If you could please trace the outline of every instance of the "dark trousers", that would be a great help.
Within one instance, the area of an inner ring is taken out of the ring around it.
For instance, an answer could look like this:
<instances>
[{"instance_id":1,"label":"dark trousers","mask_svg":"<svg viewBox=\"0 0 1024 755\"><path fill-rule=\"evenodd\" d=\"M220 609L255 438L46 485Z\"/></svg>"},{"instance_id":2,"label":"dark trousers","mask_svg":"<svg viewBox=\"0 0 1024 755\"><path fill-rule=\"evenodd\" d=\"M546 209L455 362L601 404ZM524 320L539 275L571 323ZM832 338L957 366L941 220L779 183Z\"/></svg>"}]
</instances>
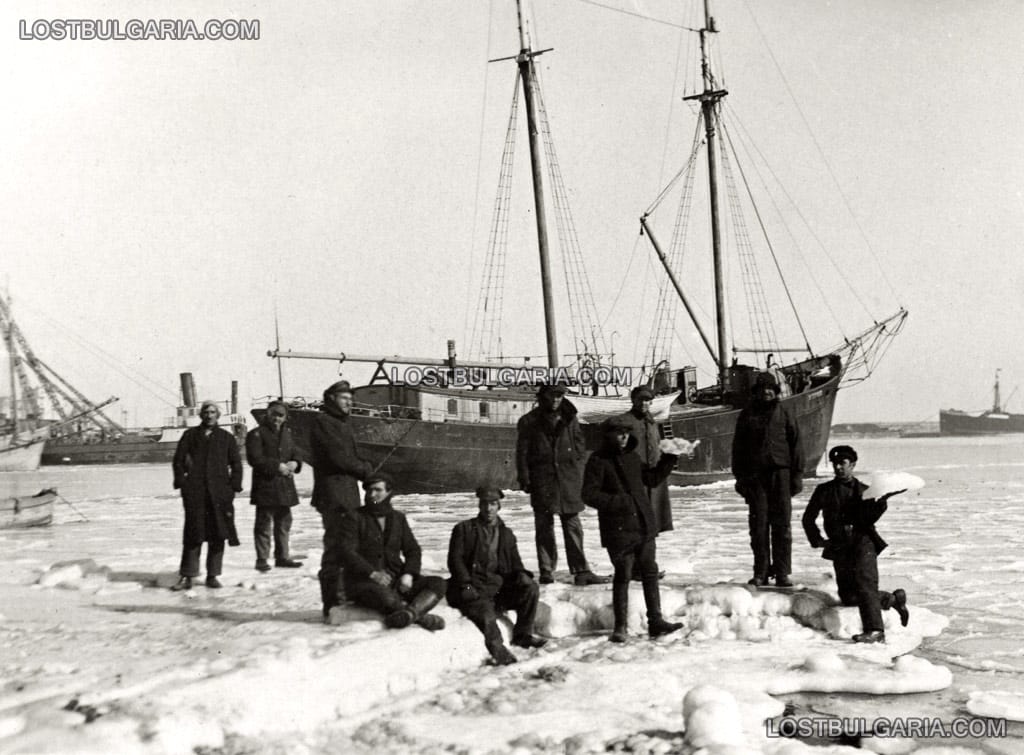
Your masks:
<instances>
[{"instance_id":1,"label":"dark trousers","mask_svg":"<svg viewBox=\"0 0 1024 755\"><path fill-rule=\"evenodd\" d=\"M752 480L745 499L748 506L748 520L751 546L754 558L754 576L764 579L772 573L777 577L788 577L791 572L791 513L790 474L787 468L773 468L759 473Z\"/></svg>"},{"instance_id":2,"label":"dark trousers","mask_svg":"<svg viewBox=\"0 0 1024 755\"><path fill-rule=\"evenodd\" d=\"M468 602L458 601L457 609L479 628L484 636L486 649L493 655L504 643L496 621L497 613L515 609L517 615L513 630L513 638L532 636L538 603L540 588L532 579L529 583L505 583L494 597L481 596Z\"/></svg>"},{"instance_id":3,"label":"dark trousers","mask_svg":"<svg viewBox=\"0 0 1024 755\"><path fill-rule=\"evenodd\" d=\"M199 567L202 543L195 545L183 545L179 574L184 577L199 577ZM221 575L225 546L225 541L211 541L207 543L206 572L208 577L215 577Z\"/></svg>"},{"instance_id":4,"label":"dark trousers","mask_svg":"<svg viewBox=\"0 0 1024 755\"><path fill-rule=\"evenodd\" d=\"M320 511L324 529L323 542L323 551L319 576L324 616L328 614L331 607L342 603L345 599L344 588L341 579L342 562L341 555L341 529L346 511L338 506Z\"/></svg>"},{"instance_id":5,"label":"dark trousers","mask_svg":"<svg viewBox=\"0 0 1024 755\"><path fill-rule=\"evenodd\" d=\"M439 599L445 595L447 580L441 577L421 576L414 579L411 589L406 594L401 594L393 587L386 587L368 579L349 584L345 594L358 605L380 612L385 616L401 609L414 602L418 595L430 592Z\"/></svg>"},{"instance_id":6,"label":"dark trousers","mask_svg":"<svg viewBox=\"0 0 1024 755\"><path fill-rule=\"evenodd\" d=\"M551 574L556 570L558 556L554 525L554 513L544 512L535 509L534 513L536 545L538 554L538 566L541 574ZM583 549L583 528L578 512L569 514L559 514L561 522L568 565L572 574L590 571Z\"/></svg>"},{"instance_id":7,"label":"dark trousers","mask_svg":"<svg viewBox=\"0 0 1024 755\"><path fill-rule=\"evenodd\" d=\"M257 560L262 561L267 561L270 555L271 533L273 536L275 560L285 560L289 558L289 536L293 518L291 508L286 506L257 506L254 529L254 538Z\"/></svg>"},{"instance_id":8,"label":"dark trousers","mask_svg":"<svg viewBox=\"0 0 1024 755\"><path fill-rule=\"evenodd\" d=\"M662 618L659 587L659 570L656 560L656 542L654 537L650 537L630 548L613 552L609 549L609 556L614 568L613 585L613 607L616 629L625 629L628 621L628 601L630 580L635 568L641 577L647 611L648 623Z\"/></svg>"},{"instance_id":9,"label":"dark trousers","mask_svg":"<svg viewBox=\"0 0 1024 755\"><path fill-rule=\"evenodd\" d=\"M868 537L854 535L854 540L839 551L833 561L839 595L842 605L858 607L864 632L885 630L881 611L893 606L893 597L891 593L878 590L879 581L877 565L877 555L874 545Z\"/></svg>"}]
</instances>

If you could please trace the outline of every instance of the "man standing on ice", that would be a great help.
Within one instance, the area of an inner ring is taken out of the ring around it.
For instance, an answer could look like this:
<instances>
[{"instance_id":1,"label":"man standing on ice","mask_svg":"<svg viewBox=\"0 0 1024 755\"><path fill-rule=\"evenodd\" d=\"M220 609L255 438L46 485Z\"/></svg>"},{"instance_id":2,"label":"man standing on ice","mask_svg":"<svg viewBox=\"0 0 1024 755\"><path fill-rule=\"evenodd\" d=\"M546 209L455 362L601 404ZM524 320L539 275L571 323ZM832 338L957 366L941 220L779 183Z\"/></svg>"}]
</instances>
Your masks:
<instances>
[{"instance_id":1,"label":"man standing on ice","mask_svg":"<svg viewBox=\"0 0 1024 755\"><path fill-rule=\"evenodd\" d=\"M593 574L587 562L583 546L583 529L579 514L585 509L580 494L586 447L576 409L565 397L566 388L560 385L546 384L539 387L537 398L538 406L519 419L517 429L516 462L519 487L529 495L534 515L536 543L541 584L552 584L557 563L557 549L553 516L558 515L561 522L568 565L576 585L604 584L608 579Z\"/></svg>"},{"instance_id":2,"label":"man standing on ice","mask_svg":"<svg viewBox=\"0 0 1024 755\"><path fill-rule=\"evenodd\" d=\"M604 445L590 456L585 469L582 493L585 504L597 509L602 543L607 550L614 567L613 594L614 630L609 640L620 644L627 640L629 583L635 567L640 574L647 611L649 637L653 638L679 630L683 624L666 621L662 616L659 587L659 573L656 557L657 520L647 491L666 479L679 458L676 454L661 453L655 466L646 465L635 451L638 440L630 433L631 423L621 417L614 417L603 422Z\"/></svg>"},{"instance_id":3,"label":"man standing on ice","mask_svg":"<svg viewBox=\"0 0 1024 755\"><path fill-rule=\"evenodd\" d=\"M497 622L497 613L515 609L517 614L512 636L512 644L528 649L542 647L547 641L533 635L534 623L539 597L539 587L532 574L523 567L515 537L498 515L504 495L500 489L493 487L481 487L476 490L479 508L478 516L458 523L451 533L448 555L449 580L447 594L447 602L472 621L484 634L485 646L496 665L513 664L518 660L506 647Z\"/></svg>"},{"instance_id":4,"label":"man standing on ice","mask_svg":"<svg viewBox=\"0 0 1024 755\"><path fill-rule=\"evenodd\" d=\"M909 620L905 591L899 588L891 593L879 590L877 555L888 546L873 526L887 509L887 499L906 490L889 492L876 499L863 499L863 493L868 488L853 475L858 457L856 451L847 444L832 447L828 454L835 476L833 480L817 486L802 517L802 524L812 548L823 548L823 558L832 560L840 599L844 606L859 606L863 632L852 637L855 642L876 643L885 641L881 610L892 608L898 612L902 626L906 626ZM816 523L818 514L822 514L827 541L823 536Z\"/></svg>"},{"instance_id":5,"label":"man standing on ice","mask_svg":"<svg viewBox=\"0 0 1024 755\"><path fill-rule=\"evenodd\" d=\"M342 522L347 513L358 508L362 504L357 483L373 473L372 464L358 455L354 436L349 419L352 410L353 394L349 382L342 380L331 385L324 391L321 412L316 418L311 433L311 463L314 469L314 485L311 503L321 515L324 529L323 550L319 575L324 619L328 619L330 609L341 602L341 572L342 564L340 535Z\"/></svg>"},{"instance_id":6,"label":"man standing on ice","mask_svg":"<svg viewBox=\"0 0 1024 755\"><path fill-rule=\"evenodd\" d=\"M289 429L285 424L287 417L287 407L282 401L273 401L268 406L261 426L250 431L246 438L246 460L253 469L250 501L256 508L254 539L256 551L255 569L263 573L272 569L268 562L273 534L275 566L286 568L299 568L302 564L289 557L289 539L292 520L291 508L299 503L293 476L301 469L302 460Z\"/></svg>"},{"instance_id":7,"label":"man standing on ice","mask_svg":"<svg viewBox=\"0 0 1024 755\"><path fill-rule=\"evenodd\" d=\"M243 469L237 442L234 435L218 426L220 411L215 401L204 401L200 408L201 425L185 430L178 443L172 463L174 476L173 487L181 490L185 518L179 580L171 589L176 591L192 589L192 579L199 575L199 562L203 542L207 543L206 586L210 588L223 587L217 577L221 574L226 540L233 546L239 545L234 519L234 495L242 490Z\"/></svg>"},{"instance_id":8,"label":"man standing on ice","mask_svg":"<svg viewBox=\"0 0 1024 755\"><path fill-rule=\"evenodd\" d=\"M445 625L443 618L428 612L443 598L447 587L445 578L421 576L421 549L412 532L404 514L392 507L392 480L388 475L377 473L369 476L362 484L366 493L364 506L345 515L341 525L340 542L346 596L357 604L384 614L386 627L403 628L415 623L431 631L442 630Z\"/></svg>"},{"instance_id":9,"label":"man standing on ice","mask_svg":"<svg viewBox=\"0 0 1024 755\"><path fill-rule=\"evenodd\" d=\"M779 399L781 391L778 381L771 372L758 374L753 390L753 401L739 413L735 429L732 448L732 471L736 481L735 488L748 505L748 523L754 560L753 578L748 583L757 586L765 586L770 576L774 576L776 587L791 587L791 498L802 490L802 480L804 459L798 424L790 411Z\"/></svg>"},{"instance_id":10,"label":"man standing on ice","mask_svg":"<svg viewBox=\"0 0 1024 755\"><path fill-rule=\"evenodd\" d=\"M632 409L618 417L628 424L630 433L637 439L636 452L645 466L655 467L662 455L659 446L661 439L657 423L651 414L652 403L655 396L653 390L646 386L637 386L630 393ZM656 520L658 533L674 530L667 477L657 485L647 489Z\"/></svg>"}]
</instances>

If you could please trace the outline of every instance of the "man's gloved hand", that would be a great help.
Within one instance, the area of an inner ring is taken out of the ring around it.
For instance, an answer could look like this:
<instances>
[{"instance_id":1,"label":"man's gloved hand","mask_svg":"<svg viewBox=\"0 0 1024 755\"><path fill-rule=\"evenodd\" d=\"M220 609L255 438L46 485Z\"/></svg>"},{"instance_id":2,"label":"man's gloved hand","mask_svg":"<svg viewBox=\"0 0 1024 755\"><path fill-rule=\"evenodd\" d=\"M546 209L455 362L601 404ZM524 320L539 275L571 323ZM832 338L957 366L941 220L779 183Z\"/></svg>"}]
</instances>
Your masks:
<instances>
[{"instance_id":1,"label":"man's gloved hand","mask_svg":"<svg viewBox=\"0 0 1024 755\"><path fill-rule=\"evenodd\" d=\"M460 595L463 602L472 601L478 599L479 595L476 590L472 585L465 585L461 588Z\"/></svg>"}]
</instances>

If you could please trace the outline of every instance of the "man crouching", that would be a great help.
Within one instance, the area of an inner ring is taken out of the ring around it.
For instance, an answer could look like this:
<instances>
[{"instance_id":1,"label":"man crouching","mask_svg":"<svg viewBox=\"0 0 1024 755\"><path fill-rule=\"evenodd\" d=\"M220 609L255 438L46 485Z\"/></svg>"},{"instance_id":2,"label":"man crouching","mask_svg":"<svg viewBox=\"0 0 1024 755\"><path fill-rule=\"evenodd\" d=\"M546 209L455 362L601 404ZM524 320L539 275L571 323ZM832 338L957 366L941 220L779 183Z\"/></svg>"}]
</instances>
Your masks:
<instances>
[{"instance_id":1,"label":"man crouching","mask_svg":"<svg viewBox=\"0 0 1024 755\"><path fill-rule=\"evenodd\" d=\"M429 613L445 593L446 579L421 575L421 549L412 532L404 514L392 507L392 480L386 474L372 474L362 484L366 492L364 505L346 514L340 529L340 551L344 566L343 579L347 597L358 605L383 613L387 627L402 628L415 623L431 631L442 630L445 625L443 618Z\"/></svg>"},{"instance_id":2,"label":"man crouching","mask_svg":"<svg viewBox=\"0 0 1024 755\"><path fill-rule=\"evenodd\" d=\"M448 555L448 565L451 576L448 587L447 600L450 606L457 608L483 632L486 647L496 665L508 665L518 661L505 645L496 620L496 614L513 608L517 613L512 640L513 644L526 648L542 647L547 641L533 635L540 588L530 572L523 567L514 534L505 525L498 515L504 495L499 488L481 486L476 492L479 504L479 516L456 524L451 536Z\"/></svg>"}]
</instances>

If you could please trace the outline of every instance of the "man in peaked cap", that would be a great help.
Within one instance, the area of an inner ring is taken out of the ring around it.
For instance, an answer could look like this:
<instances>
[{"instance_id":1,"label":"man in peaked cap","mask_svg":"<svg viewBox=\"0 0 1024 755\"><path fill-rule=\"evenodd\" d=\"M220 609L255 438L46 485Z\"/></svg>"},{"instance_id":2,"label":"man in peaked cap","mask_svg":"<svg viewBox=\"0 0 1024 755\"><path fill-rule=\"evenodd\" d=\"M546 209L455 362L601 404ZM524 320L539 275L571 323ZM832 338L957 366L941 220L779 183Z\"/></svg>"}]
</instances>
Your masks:
<instances>
[{"instance_id":1,"label":"man in peaked cap","mask_svg":"<svg viewBox=\"0 0 1024 755\"><path fill-rule=\"evenodd\" d=\"M580 494L586 447L575 406L565 398L566 387L555 384L540 385L537 396L538 406L519 419L517 426L516 460L518 481L521 489L529 494L534 515L536 543L541 584L553 582L558 557L554 525L555 514L560 517L569 568L577 585L605 583L608 579L595 575L590 569L583 549L583 528L579 515L585 508Z\"/></svg>"},{"instance_id":2,"label":"man in peaked cap","mask_svg":"<svg viewBox=\"0 0 1024 755\"><path fill-rule=\"evenodd\" d=\"M314 421L310 438L311 458L314 474L314 485L311 503L321 515L324 529L323 552L319 576L325 621L329 616L330 608L342 601L340 572L342 565L340 542L340 528L345 514L358 508L361 502L357 481L366 479L374 470L370 462L359 456L350 420L353 403L353 393L348 381L341 380L331 385L324 391L321 412Z\"/></svg>"},{"instance_id":3,"label":"man in peaked cap","mask_svg":"<svg viewBox=\"0 0 1024 755\"><path fill-rule=\"evenodd\" d=\"M443 629L445 625L443 618L429 612L445 595L446 581L443 577L421 575L421 550L404 514L392 506L393 483L389 475L374 472L362 484L366 492L364 505L343 517L340 534L340 548L344 569L343 576L346 596L357 604L382 613L386 625L391 628L403 628L415 623L431 631Z\"/></svg>"},{"instance_id":4,"label":"man in peaked cap","mask_svg":"<svg viewBox=\"0 0 1024 755\"><path fill-rule=\"evenodd\" d=\"M630 394L632 405L631 410L617 416L628 425L630 433L637 439L636 452L645 466L655 467L662 456L659 446L661 438L657 422L650 413L655 393L647 385L634 387ZM658 533L674 529L667 477L655 486L647 489L656 520Z\"/></svg>"},{"instance_id":5,"label":"man in peaked cap","mask_svg":"<svg viewBox=\"0 0 1024 755\"><path fill-rule=\"evenodd\" d=\"M542 647L546 641L533 634L540 589L532 574L523 566L515 536L498 515L504 495L498 487L482 486L476 490L479 509L476 517L458 523L452 531L448 554L448 566L451 576L448 584L447 601L475 624L483 633L486 647L494 663L501 666L514 663L518 660L506 647L496 620L497 613L512 609L517 613L512 639L513 644L527 649Z\"/></svg>"}]
</instances>

